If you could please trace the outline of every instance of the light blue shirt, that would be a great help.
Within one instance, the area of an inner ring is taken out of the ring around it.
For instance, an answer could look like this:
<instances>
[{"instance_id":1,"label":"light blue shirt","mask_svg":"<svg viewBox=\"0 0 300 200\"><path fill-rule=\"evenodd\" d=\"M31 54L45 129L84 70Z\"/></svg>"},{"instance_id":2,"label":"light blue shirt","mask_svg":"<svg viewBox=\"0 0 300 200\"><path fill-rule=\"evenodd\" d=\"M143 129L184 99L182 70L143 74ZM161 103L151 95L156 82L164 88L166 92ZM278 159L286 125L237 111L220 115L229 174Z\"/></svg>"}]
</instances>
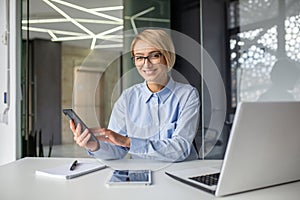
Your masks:
<instances>
[{"instance_id":1,"label":"light blue shirt","mask_svg":"<svg viewBox=\"0 0 300 200\"><path fill-rule=\"evenodd\" d=\"M177 82L170 78L169 82L161 91L154 93L149 90L145 82L133 86L125 90L121 95L115 104L113 109L108 128L124 136L130 137L131 141L130 148L121 147L100 141L100 150L93 152L88 152L92 155L101 159L119 159L124 157L128 152L132 158L141 158L165 161L171 162L194 159L198 157L195 149L192 143L198 127L199 112L200 106L199 96L197 90L190 85Z\"/></svg>"}]
</instances>

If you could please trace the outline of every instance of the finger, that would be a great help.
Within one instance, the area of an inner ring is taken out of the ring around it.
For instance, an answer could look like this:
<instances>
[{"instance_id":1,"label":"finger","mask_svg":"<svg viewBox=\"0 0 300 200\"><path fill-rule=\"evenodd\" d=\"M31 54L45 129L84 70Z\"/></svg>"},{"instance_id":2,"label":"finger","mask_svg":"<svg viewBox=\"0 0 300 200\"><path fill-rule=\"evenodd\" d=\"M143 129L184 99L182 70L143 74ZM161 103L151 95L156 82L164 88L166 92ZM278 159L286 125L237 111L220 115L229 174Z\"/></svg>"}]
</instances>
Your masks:
<instances>
[{"instance_id":1,"label":"finger","mask_svg":"<svg viewBox=\"0 0 300 200\"><path fill-rule=\"evenodd\" d=\"M104 133L105 133L105 141L106 141L112 144L118 145L116 141L116 139L117 135L113 132L107 129L106 129Z\"/></svg>"},{"instance_id":2,"label":"finger","mask_svg":"<svg viewBox=\"0 0 300 200\"><path fill-rule=\"evenodd\" d=\"M103 128L97 127L95 128L89 128L90 131L94 133L101 132L101 129Z\"/></svg>"},{"instance_id":3,"label":"finger","mask_svg":"<svg viewBox=\"0 0 300 200\"><path fill-rule=\"evenodd\" d=\"M78 139L80 142L84 140L89 134L89 130L87 129L85 129L78 137Z\"/></svg>"},{"instance_id":4,"label":"finger","mask_svg":"<svg viewBox=\"0 0 300 200\"><path fill-rule=\"evenodd\" d=\"M71 132L75 132L75 125L73 121L74 120L70 120L69 122L70 126L70 129L73 131Z\"/></svg>"},{"instance_id":5,"label":"finger","mask_svg":"<svg viewBox=\"0 0 300 200\"><path fill-rule=\"evenodd\" d=\"M87 134L86 137L83 138L80 144L82 147L86 147L89 140L91 136L90 134Z\"/></svg>"},{"instance_id":6,"label":"finger","mask_svg":"<svg viewBox=\"0 0 300 200\"><path fill-rule=\"evenodd\" d=\"M89 136L89 133L87 129L82 133L82 134L78 136L74 136L74 139L78 145L82 146L81 147L86 145L84 142L86 137Z\"/></svg>"},{"instance_id":7,"label":"finger","mask_svg":"<svg viewBox=\"0 0 300 200\"><path fill-rule=\"evenodd\" d=\"M99 140L105 142L107 141L108 137L109 136L103 135L96 135L97 140Z\"/></svg>"},{"instance_id":8,"label":"finger","mask_svg":"<svg viewBox=\"0 0 300 200\"><path fill-rule=\"evenodd\" d=\"M95 137L100 140L103 141L104 141L104 139L108 136L106 135L107 131L106 130L108 129L102 128L98 128L97 131L94 132L92 131Z\"/></svg>"},{"instance_id":9,"label":"finger","mask_svg":"<svg viewBox=\"0 0 300 200\"><path fill-rule=\"evenodd\" d=\"M95 137L99 138L98 137L100 138L105 137L103 138L108 137L106 133L107 132L96 132L94 133L93 133Z\"/></svg>"},{"instance_id":10,"label":"finger","mask_svg":"<svg viewBox=\"0 0 300 200\"><path fill-rule=\"evenodd\" d=\"M81 128L82 130L81 125L82 124L78 123L76 128L75 131L76 136L79 137L81 134L81 130L82 132Z\"/></svg>"},{"instance_id":11,"label":"finger","mask_svg":"<svg viewBox=\"0 0 300 200\"><path fill-rule=\"evenodd\" d=\"M86 136L85 131L81 133L81 130L77 128L76 129L76 130L74 134L74 140L78 143L82 141L84 136L85 134Z\"/></svg>"},{"instance_id":12,"label":"finger","mask_svg":"<svg viewBox=\"0 0 300 200\"><path fill-rule=\"evenodd\" d=\"M114 145L120 145L117 143L113 140L111 140L108 136L107 138L106 136L105 141Z\"/></svg>"},{"instance_id":13,"label":"finger","mask_svg":"<svg viewBox=\"0 0 300 200\"><path fill-rule=\"evenodd\" d=\"M111 131L110 129L102 128L101 127L100 132L108 137L114 137L115 132Z\"/></svg>"}]
</instances>

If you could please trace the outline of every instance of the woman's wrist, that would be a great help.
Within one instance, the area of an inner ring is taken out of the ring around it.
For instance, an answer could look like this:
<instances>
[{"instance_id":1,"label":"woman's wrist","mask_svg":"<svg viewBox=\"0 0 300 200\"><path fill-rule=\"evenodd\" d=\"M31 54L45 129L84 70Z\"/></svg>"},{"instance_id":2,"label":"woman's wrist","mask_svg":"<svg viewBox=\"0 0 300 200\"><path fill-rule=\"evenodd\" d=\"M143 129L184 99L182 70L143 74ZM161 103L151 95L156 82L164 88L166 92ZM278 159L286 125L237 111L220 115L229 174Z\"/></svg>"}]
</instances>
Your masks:
<instances>
[{"instance_id":1,"label":"woman's wrist","mask_svg":"<svg viewBox=\"0 0 300 200\"><path fill-rule=\"evenodd\" d=\"M93 148L89 148L88 147L89 151L94 152L100 149L100 145L98 141L94 143L96 143L96 146L92 147Z\"/></svg>"},{"instance_id":2,"label":"woman's wrist","mask_svg":"<svg viewBox=\"0 0 300 200\"><path fill-rule=\"evenodd\" d=\"M125 147L131 148L130 147L130 145L131 141L129 137L126 137L125 143Z\"/></svg>"}]
</instances>

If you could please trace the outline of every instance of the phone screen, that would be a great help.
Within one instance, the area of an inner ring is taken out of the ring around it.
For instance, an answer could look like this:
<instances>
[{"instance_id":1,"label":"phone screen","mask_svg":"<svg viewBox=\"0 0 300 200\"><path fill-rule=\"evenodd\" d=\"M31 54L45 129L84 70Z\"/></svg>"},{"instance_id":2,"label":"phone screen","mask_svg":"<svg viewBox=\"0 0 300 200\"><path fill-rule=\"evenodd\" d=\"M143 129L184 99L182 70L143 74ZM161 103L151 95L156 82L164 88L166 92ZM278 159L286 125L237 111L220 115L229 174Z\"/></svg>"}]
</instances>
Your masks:
<instances>
[{"instance_id":1,"label":"phone screen","mask_svg":"<svg viewBox=\"0 0 300 200\"><path fill-rule=\"evenodd\" d=\"M150 185L151 183L151 171L149 170L115 170L112 175L109 181L108 180L108 184L112 185L116 184L135 184Z\"/></svg>"}]
</instances>

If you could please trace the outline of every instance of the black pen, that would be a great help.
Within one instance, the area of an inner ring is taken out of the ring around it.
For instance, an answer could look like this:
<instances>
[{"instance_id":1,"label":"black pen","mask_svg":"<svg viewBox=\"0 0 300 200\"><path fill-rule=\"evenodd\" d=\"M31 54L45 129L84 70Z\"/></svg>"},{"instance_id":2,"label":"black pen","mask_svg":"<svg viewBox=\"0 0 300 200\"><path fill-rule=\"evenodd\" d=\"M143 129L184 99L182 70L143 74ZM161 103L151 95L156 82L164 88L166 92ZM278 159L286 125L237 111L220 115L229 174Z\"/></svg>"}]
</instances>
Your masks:
<instances>
[{"instance_id":1,"label":"black pen","mask_svg":"<svg viewBox=\"0 0 300 200\"><path fill-rule=\"evenodd\" d=\"M78 161L76 159L72 164L70 168L71 171L73 171L77 165Z\"/></svg>"}]
</instances>

